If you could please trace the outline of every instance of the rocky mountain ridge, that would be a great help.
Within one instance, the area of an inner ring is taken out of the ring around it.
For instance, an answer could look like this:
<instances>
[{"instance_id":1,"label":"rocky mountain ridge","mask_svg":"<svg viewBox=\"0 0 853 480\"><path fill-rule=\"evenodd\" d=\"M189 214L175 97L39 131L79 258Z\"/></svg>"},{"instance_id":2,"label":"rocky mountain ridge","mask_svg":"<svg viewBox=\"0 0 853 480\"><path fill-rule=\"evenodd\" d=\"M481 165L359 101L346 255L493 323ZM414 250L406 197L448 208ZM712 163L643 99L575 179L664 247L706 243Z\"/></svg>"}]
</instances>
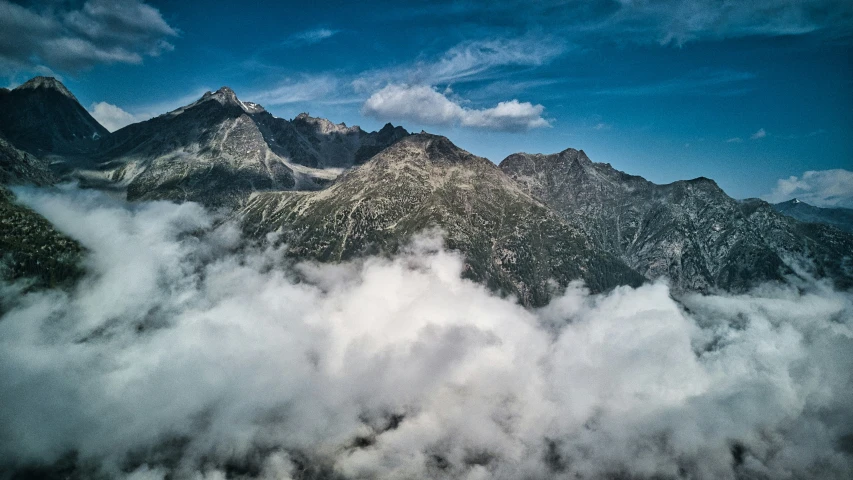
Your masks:
<instances>
[{"instance_id":1,"label":"rocky mountain ridge","mask_svg":"<svg viewBox=\"0 0 853 480\"><path fill-rule=\"evenodd\" d=\"M272 231L281 231L292 255L298 258L312 258L323 261L340 261L364 255L394 252L420 232L435 228L442 230L447 246L464 254L466 259L465 274L497 291L515 296L525 305L543 305L558 286L582 278L593 290L602 291L623 284L637 285L645 279L607 252L594 249L579 227L560 217L523 191L490 161L460 149L444 137L426 134L408 136L384 150L360 167L348 171L328 188L317 192L272 192L255 194L240 212L245 229L259 239Z\"/></svg>"},{"instance_id":2,"label":"rocky mountain ridge","mask_svg":"<svg viewBox=\"0 0 853 480\"><path fill-rule=\"evenodd\" d=\"M824 224L832 226L849 233L853 233L853 209L838 207L817 207L794 198L789 201L773 204L774 210L803 222Z\"/></svg>"},{"instance_id":3,"label":"rocky mountain ridge","mask_svg":"<svg viewBox=\"0 0 853 480\"><path fill-rule=\"evenodd\" d=\"M740 202L728 196L711 180L704 177L662 185L614 169L611 165L592 162L583 151L568 149L555 155L514 153L501 162L500 168L519 183L528 192L568 218L577 218L591 239L601 248L615 254L647 278L667 277L676 289L706 291L742 291L762 281L781 280L797 271L823 276L829 273L844 286L853 285L853 272L848 265L853 251L853 238L830 228L806 227L774 212L767 203L759 200Z\"/></svg>"},{"instance_id":4,"label":"rocky mountain ridge","mask_svg":"<svg viewBox=\"0 0 853 480\"><path fill-rule=\"evenodd\" d=\"M95 122L75 99L57 80L35 79L16 90L0 93L4 102L13 94L39 100L23 104L22 120L10 119L1 125L32 123L29 137L0 138L0 182L46 185L72 172L82 186L123 191L130 200L196 201L229 211L240 220L246 233L262 241L269 232L280 232L291 257L333 261L394 252L424 229L442 229L448 246L461 252L466 260L466 275L502 293L514 295L525 305L541 305L572 280L583 279L594 291L666 277L677 291L742 291L762 281L784 281L792 276L828 277L843 289L853 286L853 236L830 226L800 222L781 214L761 200L738 201L728 196L711 179L701 178L659 185L591 160L582 150L568 149L552 155L520 153L508 156L499 166L454 146L447 138L426 134L413 135L389 124L374 133L302 114L291 120L277 118L256 103L241 101L229 87L206 93L193 103L151 119L83 143L53 142L59 131L91 131ZM67 113L39 116L45 108ZM42 137L45 143L27 143Z\"/></svg>"}]
</instances>

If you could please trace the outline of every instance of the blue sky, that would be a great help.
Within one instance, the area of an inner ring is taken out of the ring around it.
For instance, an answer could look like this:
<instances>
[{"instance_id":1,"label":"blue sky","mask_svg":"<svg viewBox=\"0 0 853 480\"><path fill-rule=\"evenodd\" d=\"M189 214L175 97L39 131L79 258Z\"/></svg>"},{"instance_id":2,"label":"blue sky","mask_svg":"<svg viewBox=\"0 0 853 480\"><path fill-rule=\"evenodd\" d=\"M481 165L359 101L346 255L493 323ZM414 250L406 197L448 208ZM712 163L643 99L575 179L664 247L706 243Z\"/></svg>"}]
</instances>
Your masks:
<instances>
[{"instance_id":1,"label":"blue sky","mask_svg":"<svg viewBox=\"0 0 853 480\"><path fill-rule=\"evenodd\" d=\"M11 87L36 74L56 74L109 128L162 113L226 84L242 99L259 102L276 115L290 119L302 111L373 130L387 122L446 135L463 148L497 162L516 151L552 153L570 147L584 149L591 158L660 183L701 176L713 178L732 196L777 199L797 193L819 204L853 206L845 191L853 192L853 147L853 6L849 0L769 1L761 0L466 2L291 2L180 2L91 0L87 2L0 2L0 62L0 74Z\"/></svg>"}]
</instances>

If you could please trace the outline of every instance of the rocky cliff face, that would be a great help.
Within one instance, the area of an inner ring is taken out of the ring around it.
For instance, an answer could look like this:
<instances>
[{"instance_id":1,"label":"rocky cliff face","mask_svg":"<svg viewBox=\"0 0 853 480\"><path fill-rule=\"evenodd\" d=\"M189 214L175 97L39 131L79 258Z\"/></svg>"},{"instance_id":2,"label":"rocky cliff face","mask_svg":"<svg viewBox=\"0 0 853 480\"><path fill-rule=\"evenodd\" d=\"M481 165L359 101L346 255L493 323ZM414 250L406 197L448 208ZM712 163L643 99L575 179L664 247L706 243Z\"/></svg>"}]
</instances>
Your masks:
<instances>
[{"instance_id":1,"label":"rocky cliff face","mask_svg":"<svg viewBox=\"0 0 853 480\"><path fill-rule=\"evenodd\" d=\"M644 279L615 257L594 247L578 227L553 212L525 192L490 161L461 150L444 137L420 134L407 137L381 152L361 167L348 171L326 190L315 192L274 192L254 195L241 212L244 229L259 237L271 231L282 230L291 256L329 261L343 260L362 254L392 252L409 241L413 235L436 226L445 232L447 245L462 252L466 259L466 275L500 292L516 295L526 305L544 304L559 284L565 285L574 279L584 279L592 289L603 290L621 284L638 284Z\"/></svg>"},{"instance_id":2,"label":"rocky cliff face","mask_svg":"<svg viewBox=\"0 0 853 480\"><path fill-rule=\"evenodd\" d=\"M271 115L260 105L239 100L231 89L225 87L215 92L208 92L197 102L147 121L127 126L104 139L96 156L99 163L95 169L106 173L110 183L126 186L129 200L149 199L192 200L211 206L233 206L241 204L251 192L275 190L317 190L339 174L343 168L351 166L368 153L381 149L406 135L405 129L389 127L380 132L365 133L359 128L333 124L327 120L301 115L291 122Z\"/></svg>"},{"instance_id":3,"label":"rocky cliff face","mask_svg":"<svg viewBox=\"0 0 853 480\"><path fill-rule=\"evenodd\" d=\"M759 282L782 279L793 272L829 273L842 284L849 284L852 277L849 269L842 267L853 253L853 244L848 236L839 236L821 229L810 229L807 235L802 225L787 221L764 205L746 205L729 197L711 180L704 178L658 185L614 169L608 164L594 163L581 151L569 149L557 154L515 154L507 157L499 167L532 195L540 199L565 217L577 219L590 239L600 248L615 254L647 278L668 277L676 289L707 291L720 289L739 291ZM836 245L817 252L816 244Z\"/></svg>"},{"instance_id":4,"label":"rocky cliff face","mask_svg":"<svg viewBox=\"0 0 853 480\"><path fill-rule=\"evenodd\" d=\"M61 82L51 77L36 77L10 91L3 89L0 93L0 133L14 146L31 154L41 156L50 154L71 155L91 152L97 147L99 139L110 134L79 103Z\"/></svg>"}]
</instances>

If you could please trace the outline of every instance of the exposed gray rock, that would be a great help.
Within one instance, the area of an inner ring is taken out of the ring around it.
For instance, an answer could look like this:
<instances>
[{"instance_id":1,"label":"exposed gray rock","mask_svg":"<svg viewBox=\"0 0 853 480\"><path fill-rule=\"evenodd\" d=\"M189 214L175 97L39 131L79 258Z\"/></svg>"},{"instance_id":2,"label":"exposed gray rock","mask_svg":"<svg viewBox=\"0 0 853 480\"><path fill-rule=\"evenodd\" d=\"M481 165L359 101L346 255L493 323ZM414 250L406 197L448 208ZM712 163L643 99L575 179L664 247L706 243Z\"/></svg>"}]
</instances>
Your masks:
<instances>
[{"instance_id":1,"label":"exposed gray rock","mask_svg":"<svg viewBox=\"0 0 853 480\"><path fill-rule=\"evenodd\" d=\"M491 162L460 149L443 137L425 134L407 137L381 152L365 164L346 173L327 189L317 192L275 192L255 194L241 212L245 230L260 238L270 231L282 230L291 256L332 262L366 254L389 253L410 241L413 235L436 226L445 232L448 247L461 251L466 257L466 275L500 292L516 295L526 305L542 305L558 287L581 278L594 290L604 290L620 284L640 284L644 279L611 254L595 248L579 227L562 218L526 193Z\"/></svg>"},{"instance_id":2,"label":"exposed gray rock","mask_svg":"<svg viewBox=\"0 0 853 480\"><path fill-rule=\"evenodd\" d=\"M599 247L620 257L629 265L648 278L667 277L676 289L706 291L718 289L740 291L762 281L779 280L796 271L832 277L842 285L850 285L853 278L849 264L853 255L853 237L804 226L773 211L767 204L743 203L729 197L711 180L704 178L659 185L614 169L609 164L593 163L583 151L568 149L557 154L513 154L500 163L500 168L519 183L530 194L540 199L567 218L577 220L592 241Z\"/></svg>"}]
</instances>

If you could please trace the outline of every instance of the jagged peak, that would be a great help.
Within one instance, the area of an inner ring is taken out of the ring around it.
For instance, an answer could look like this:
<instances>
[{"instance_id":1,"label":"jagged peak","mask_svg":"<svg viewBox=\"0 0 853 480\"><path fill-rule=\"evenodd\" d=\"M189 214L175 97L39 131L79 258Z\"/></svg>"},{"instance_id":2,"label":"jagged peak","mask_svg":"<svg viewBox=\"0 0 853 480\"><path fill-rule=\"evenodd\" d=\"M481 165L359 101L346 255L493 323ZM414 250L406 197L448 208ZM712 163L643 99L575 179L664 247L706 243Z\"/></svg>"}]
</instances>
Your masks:
<instances>
[{"instance_id":1,"label":"jagged peak","mask_svg":"<svg viewBox=\"0 0 853 480\"><path fill-rule=\"evenodd\" d=\"M308 112L303 112L296 116L292 121L293 123L298 124L310 125L312 127L317 129L319 133L325 134L334 133L346 134L363 132L359 126L348 127L344 122L336 124L329 120L321 117L312 117Z\"/></svg>"},{"instance_id":2,"label":"jagged peak","mask_svg":"<svg viewBox=\"0 0 853 480\"><path fill-rule=\"evenodd\" d=\"M236 106L248 113L258 113L266 110L261 105L251 102L244 102L239 99L233 89L227 86L223 86L214 92L207 91L198 102L212 100L216 101L223 105L227 105Z\"/></svg>"},{"instance_id":3,"label":"jagged peak","mask_svg":"<svg viewBox=\"0 0 853 480\"><path fill-rule=\"evenodd\" d=\"M475 158L479 158L456 145L445 136L426 133L422 131L422 133L410 135L403 138L385 151L390 153L399 149L413 149L422 150L425 157L431 161L438 162L458 163L468 161Z\"/></svg>"},{"instance_id":4,"label":"jagged peak","mask_svg":"<svg viewBox=\"0 0 853 480\"><path fill-rule=\"evenodd\" d=\"M57 91L63 95L72 99L76 102L76 98L59 80L54 77L42 76L38 76L29 80L23 84L15 88L16 91L30 90L45 89Z\"/></svg>"}]
</instances>

